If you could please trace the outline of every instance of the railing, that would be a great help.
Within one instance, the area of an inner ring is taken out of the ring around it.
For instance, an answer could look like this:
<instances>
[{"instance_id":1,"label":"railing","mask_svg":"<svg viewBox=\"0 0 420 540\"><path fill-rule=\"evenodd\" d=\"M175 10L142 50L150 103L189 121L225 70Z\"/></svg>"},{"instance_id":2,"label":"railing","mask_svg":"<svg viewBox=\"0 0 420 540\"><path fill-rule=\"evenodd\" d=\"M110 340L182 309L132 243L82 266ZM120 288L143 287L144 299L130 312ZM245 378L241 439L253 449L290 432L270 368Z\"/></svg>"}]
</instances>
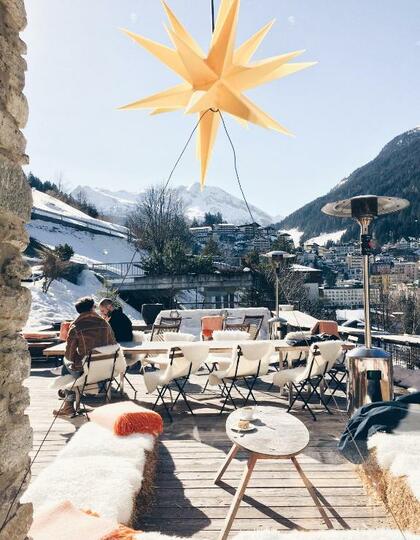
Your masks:
<instances>
[{"instance_id":1,"label":"railing","mask_svg":"<svg viewBox=\"0 0 420 540\"><path fill-rule=\"evenodd\" d=\"M120 238L128 238L129 233L127 228L121 225L111 225L109 228L103 225L93 218L91 220L73 217L60 214L46 210L41 210L36 208L32 208L31 215L32 219L41 219L54 222L92 232Z\"/></svg>"},{"instance_id":2,"label":"railing","mask_svg":"<svg viewBox=\"0 0 420 540\"><path fill-rule=\"evenodd\" d=\"M410 369L420 369L420 336L397 334L399 335L385 334L374 331L372 334L373 345L381 348L391 353L394 366L397 365ZM350 327L339 326L339 333L344 336L352 335L357 336L359 344L364 342L364 330L359 328L355 329Z\"/></svg>"},{"instance_id":3,"label":"railing","mask_svg":"<svg viewBox=\"0 0 420 540\"><path fill-rule=\"evenodd\" d=\"M104 277L110 279L117 280L125 277L130 278L137 277L141 277L145 275L145 273L141 266L139 260L134 262L126 262L104 263L93 264L91 268L93 271L98 273Z\"/></svg>"},{"instance_id":4,"label":"railing","mask_svg":"<svg viewBox=\"0 0 420 540\"><path fill-rule=\"evenodd\" d=\"M394 366L397 365L410 369L420 369L420 345L409 343L401 344L388 341L381 339L378 344L385 350L391 353Z\"/></svg>"}]
</instances>

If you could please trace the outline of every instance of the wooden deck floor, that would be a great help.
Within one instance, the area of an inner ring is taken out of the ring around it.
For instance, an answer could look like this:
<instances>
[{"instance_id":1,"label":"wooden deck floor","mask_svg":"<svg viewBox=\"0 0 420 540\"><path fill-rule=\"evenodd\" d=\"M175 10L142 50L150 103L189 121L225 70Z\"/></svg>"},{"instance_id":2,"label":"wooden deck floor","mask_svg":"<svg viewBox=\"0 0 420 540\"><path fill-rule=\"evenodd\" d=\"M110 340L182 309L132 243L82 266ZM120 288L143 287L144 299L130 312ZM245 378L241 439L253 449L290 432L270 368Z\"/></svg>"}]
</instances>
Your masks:
<instances>
[{"instance_id":1,"label":"wooden deck floor","mask_svg":"<svg viewBox=\"0 0 420 540\"><path fill-rule=\"evenodd\" d=\"M213 484L213 478L230 447L225 431L226 414L219 415L220 400L215 394L198 394L205 378L200 376L194 379L190 388L195 417L188 414L182 404L175 410L173 423L165 422L165 430L161 440L156 481L155 502L141 525L142 529L189 537L215 539L221 528L244 465L245 455L240 455L232 463L224 477L224 483L217 486ZM336 444L347 417L335 409L333 417L319 410L316 422L298 408L296 414L307 426L311 434L310 444L298 460L317 491L335 528L342 529L392 527L384 507L367 496L353 467L337 453ZM274 529L326 529L325 525L292 465L288 462L266 461L258 463L232 529L232 538L237 531L267 528ZM31 405L28 411L34 432L34 452L36 452L52 419L52 410L58 403L56 392L50 389L50 365L33 368L27 383L31 396ZM32 468L33 479L53 459L83 421L79 419L72 422L58 418ZM277 405L284 408L287 401L279 398L278 393L269 392L269 384L262 382L256 393L259 404ZM131 375L130 379L138 390L138 402L147 405L153 400L145 392L141 375ZM127 388L130 398L133 393Z\"/></svg>"}]
</instances>

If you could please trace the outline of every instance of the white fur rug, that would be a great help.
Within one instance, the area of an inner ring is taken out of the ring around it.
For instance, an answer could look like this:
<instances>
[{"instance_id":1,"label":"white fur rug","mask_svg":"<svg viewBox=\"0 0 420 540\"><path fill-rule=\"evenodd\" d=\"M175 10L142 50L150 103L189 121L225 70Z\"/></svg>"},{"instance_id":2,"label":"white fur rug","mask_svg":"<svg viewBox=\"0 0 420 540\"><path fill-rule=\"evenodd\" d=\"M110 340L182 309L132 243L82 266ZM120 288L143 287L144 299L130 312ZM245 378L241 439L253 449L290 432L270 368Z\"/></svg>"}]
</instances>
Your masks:
<instances>
[{"instance_id":1,"label":"white fur rug","mask_svg":"<svg viewBox=\"0 0 420 540\"><path fill-rule=\"evenodd\" d=\"M414 496L420 501L420 406L410 405L408 416L392 434L384 433L377 433L371 437L368 442L368 449L376 449L376 457L378 464L381 468L388 469L394 476L405 476Z\"/></svg>"},{"instance_id":2,"label":"white fur rug","mask_svg":"<svg viewBox=\"0 0 420 540\"><path fill-rule=\"evenodd\" d=\"M133 460L137 468L143 470L145 455L144 451L152 451L154 443L154 436L147 434L134 434L122 437L114 434L109 430L94 422L86 422L77 432L57 455L57 459L93 456L105 456L129 459Z\"/></svg>"},{"instance_id":3,"label":"white fur rug","mask_svg":"<svg viewBox=\"0 0 420 540\"><path fill-rule=\"evenodd\" d=\"M97 512L100 516L112 519L119 523L128 524L132 513L136 494L141 488L145 463L145 451L152 450L154 443L154 436L135 434L124 437L114 435L111 431L92 422L82 426L58 455L54 462L45 468L29 487L22 498L22 502L32 502L35 513L48 506L68 500L77 508Z\"/></svg>"},{"instance_id":4,"label":"white fur rug","mask_svg":"<svg viewBox=\"0 0 420 540\"><path fill-rule=\"evenodd\" d=\"M62 459L57 459L42 472L30 486L22 498L22 502L32 502L36 512L48 506L68 500L77 508L84 510L92 510L102 516L123 524L128 524L132 513L135 495L140 490L143 478L141 473L131 460L105 456L90 456Z\"/></svg>"}]
</instances>

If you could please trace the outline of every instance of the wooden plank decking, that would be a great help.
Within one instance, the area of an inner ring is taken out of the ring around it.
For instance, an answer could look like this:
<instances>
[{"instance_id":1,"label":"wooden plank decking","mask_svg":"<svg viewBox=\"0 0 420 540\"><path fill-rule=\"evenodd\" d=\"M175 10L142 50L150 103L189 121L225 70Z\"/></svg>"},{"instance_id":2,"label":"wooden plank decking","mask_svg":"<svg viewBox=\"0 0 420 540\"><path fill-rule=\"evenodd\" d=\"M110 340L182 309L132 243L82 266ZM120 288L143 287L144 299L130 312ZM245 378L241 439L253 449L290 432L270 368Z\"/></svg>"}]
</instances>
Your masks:
<instances>
[{"instance_id":1,"label":"wooden plank decking","mask_svg":"<svg viewBox=\"0 0 420 540\"><path fill-rule=\"evenodd\" d=\"M190 388L195 417L188 414L183 404L177 405L173 423L165 422L165 430L161 440L157 472L155 499L150 511L141 524L143 530L159 531L163 533L198 538L216 539L239 481L246 456L240 454L231 464L220 485L215 485L212 480L230 447L225 431L226 414L218 415L220 400L215 394L198 394L205 378L195 377ZM335 409L333 417L319 409L316 423L298 407L296 414L307 426L311 434L310 444L298 460L315 487L335 528L367 528L392 527L384 507L367 496L352 465L345 461L336 450L337 441L347 417ZM326 529L312 500L290 462L264 461L257 465L233 526L231 537L238 531L267 528L276 529ZM31 396L31 405L28 411L34 431L34 453L39 446L52 419L52 410L59 404L55 390L49 389L51 364L39 367L38 363L27 382ZM51 461L71 437L83 420L68 421L58 418L41 450L31 472L34 477ZM280 399L277 392L269 390L269 384L262 382L256 393L259 404L286 406L286 399ZM141 375L130 375L130 380L139 391L137 395L139 403L146 405L153 401L145 392ZM128 395L132 397L132 391L127 386Z\"/></svg>"}]
</instances>

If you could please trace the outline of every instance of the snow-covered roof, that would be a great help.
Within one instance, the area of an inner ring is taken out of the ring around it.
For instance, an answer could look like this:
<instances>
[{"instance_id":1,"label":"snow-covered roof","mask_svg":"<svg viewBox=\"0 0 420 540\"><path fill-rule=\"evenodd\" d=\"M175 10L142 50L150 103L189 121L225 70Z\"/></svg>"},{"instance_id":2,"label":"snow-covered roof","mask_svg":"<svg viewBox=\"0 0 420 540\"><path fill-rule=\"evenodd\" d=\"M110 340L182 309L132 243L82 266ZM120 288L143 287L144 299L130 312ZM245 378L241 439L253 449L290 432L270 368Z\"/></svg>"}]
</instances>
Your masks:
<instances>
[{"instance_id":1,"label":"snow-covered roof","mask_svg":"<svg viewBox=\"0 0 420 540\"><path fill-rule=\"evenodd\" d=\"M286 311L280 311L279 314L280 318L285 320L289 326L305 329L311 329L319 320L306 313L302 312L298 310L288 310Z\"/></svg>"},{"instance_id":2,"label":"snow-covered roof","mask_svg":"<svg viewBox=\"0 0 420 540\"><path fill-rule=\"evenodd\" d=\"M293 263L292 268L295 272L320 272L320 270L307 266L298 264L294 264Z\"/></svg>"}]
</instances>

